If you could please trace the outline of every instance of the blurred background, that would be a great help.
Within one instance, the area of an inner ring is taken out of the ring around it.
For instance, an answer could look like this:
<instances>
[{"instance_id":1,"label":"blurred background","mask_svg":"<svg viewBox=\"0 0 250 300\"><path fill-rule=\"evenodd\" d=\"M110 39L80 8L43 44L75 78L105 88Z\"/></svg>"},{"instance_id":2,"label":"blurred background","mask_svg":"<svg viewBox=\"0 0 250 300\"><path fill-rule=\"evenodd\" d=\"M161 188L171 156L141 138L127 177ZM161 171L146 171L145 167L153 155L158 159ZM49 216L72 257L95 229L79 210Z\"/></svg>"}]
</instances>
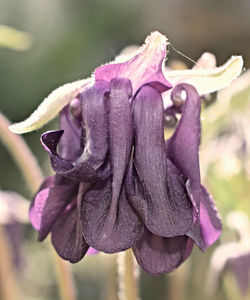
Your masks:
<instances>
[{"instance_id":1,"label":"blurred background","mask_svg":"<svg viewBox=\"0 0 250 300\"><path fill-rule=\"evenodd\" d=\"M29 34L21 37L0 28L0 111L13 122L20 121L27 117L52 90L64 83L88 77L96 67L112 59L125 47L132 44L142 44L146 36L153 30L158 30L167 36L173 45L195 61L205 50L215 54L219 65L223 64L231 55L243 55L246 71L250 65L250 0L122 0L0 0L0 24L7 25ZM231 242L240 242L239 233L227 220L232 211L242 211L250 218L250 78L249 73L245 72L230 89L225 90L204 101L203 118L203 130L201 152L201 165L203 181L212 193L223 220L224 230L221 239L204 254L195 248L191 257L181 268L169 275L155 277L141 271L140 286L142 300L159 299L181 300L188 299L250 299L249 288L243 296L239 289L233 273L227 270L211 285L215 288L209 288L209 276L214 273L211 263L211 258L215 249L221 245ZM18 225L14 234L6 227L11 236L18 235L13 245L16 269L16 273L21 299L33 300L58 299L56 285L47 245L36 242L36 235L29 225ZM112 300L109 291L116 283L116 276L112 270L116 257L99 254L85 258L79 263L72 266L78 292L78 299L103 299ZM0 190L13 190L28 200L32 198L23 178L8 152L0 142ZM49 129L57 129L56 119L41 130L25 135L24 137L46 175L51 173L47 155L40 145L40 134ZM192 62L188 61L170 48L168 63L179 60L188 68L192 66Z\"/></svg>"}]
</instances>

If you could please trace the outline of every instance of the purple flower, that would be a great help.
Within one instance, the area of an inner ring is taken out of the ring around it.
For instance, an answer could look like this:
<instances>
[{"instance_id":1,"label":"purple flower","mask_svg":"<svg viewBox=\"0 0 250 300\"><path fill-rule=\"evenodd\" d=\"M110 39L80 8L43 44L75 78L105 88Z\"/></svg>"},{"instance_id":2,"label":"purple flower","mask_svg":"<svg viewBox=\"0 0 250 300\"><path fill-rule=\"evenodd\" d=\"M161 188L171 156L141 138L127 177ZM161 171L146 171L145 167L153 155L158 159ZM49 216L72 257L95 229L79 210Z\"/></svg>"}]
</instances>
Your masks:
<instances>
[{"instance_id":1,"label":"purple flower","mask_svg":"<svg viewBox=\"0 0 250 300\"><path fill-rule=\"evenodd\" d=\"M60 130L47 132L42 135L41 141L50 158L55 175L47 178L32 202L30 213L30 220L37 231L40 242L51 232L52 243L60 256L72 262L77 262L84 256L90 246L106 253L113 253L132 248L139 264L147 271L153 274L160 274L172 271L190 255L194 241L202 251L217 240L221 231L221 223L212 199L200 181L199 158L198 154L200 139L200 97L195 88L189 84L182 83L174 87L171 94L172 104L164 111L162 94L168 92L172 87L164 70L164 61L166 54L167 39L158 32L153 32L135 56L124 62L107 64L97 68L92 79L80 83L80 89L75 87L59 115ZM164 121L170 111L172 115L181 114L180 120L174 133L170 139L164 140ZM30 120L24 121L26 127L40 126L43 121L35 120L39 113L35 112ZM181 102L177 100L184 92L186 96Z\"/></svg>"}]
</instances>

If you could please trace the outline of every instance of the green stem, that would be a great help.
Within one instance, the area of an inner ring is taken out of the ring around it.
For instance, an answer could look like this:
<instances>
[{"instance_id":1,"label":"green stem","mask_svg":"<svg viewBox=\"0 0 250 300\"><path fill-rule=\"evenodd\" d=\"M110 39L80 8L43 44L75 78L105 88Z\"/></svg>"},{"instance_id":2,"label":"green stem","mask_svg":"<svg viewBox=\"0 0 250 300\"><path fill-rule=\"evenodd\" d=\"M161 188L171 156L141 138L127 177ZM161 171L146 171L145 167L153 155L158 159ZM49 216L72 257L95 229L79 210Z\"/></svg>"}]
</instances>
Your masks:
<instances>
[{"instance_id":1,"label":"green stem","mask_svg":"<svg viewBox=\"0 0 250 300\"><path fill-rule=\"evenodd\" d=\"M3 143L9 151L17 165L21 171L27 183L32 194L35 194L43 179L42 173L35 158L22 137L14 134L10 132L8 128L11 123L0 113L0 137ZM59 256L55 254L54 250L50 247L52 253L52 257L55 269L57 282L61 300L76 300L75 289L72 276L68 266ZM5 254L11 266L11 259L7 256L7 252ZM1 251L1 255L3 255L4 250L0 247ZM7 242L5 240L5 245ZM1 263L0 266L1 269Z\"/></svg>"},{"instance_id":2,"label":"green stem","mask_svg":"<svg viewBox=\"0 0 250 300\"><path fill-rule=\"evenodd\" d=\"M117 265L117 254L111 254L113 255L101 253L97 256L97 258L103 269L103 273L105 274L104 278L104 291L102 299L107 300L117 300L118 296L118 283L117 278L118 274Z\"/></svg>"},{"instance_id":3,"label":"green stem","mask_svg":"<svg viewBox=\"0 0 250 300\"><path fill-rule=\"evenodd\" d=\"M167 275L166 276L167 286L166 295L166 299L169 300L185 300L186 298L186 290L187 280L189 272L189 263L187 260L185 263L181 265L178 269Z\"/></svg>"},{"instance_id":4,"label":"green stem","mask_svg":"<svg viewBox=\"0 0 250 300\"><path fill-rule=\"evenodd\" d=\"M124 252L120 252L118 255L118 260L119 282L119 299L122 300L139 300L139 291L138 287L139 271L137 266L131 249L128 250Z\"/></svg>"},{"instance_id":5,"label":"green stem","mask_svg":"<svg viewBox=\"0 0 250 300\"><path fill-rule=\"evenodd\" d=\"M70 268L69 263L61 259L55 251L51 244L49 244L53 261L57 279L59 294L60 292L60 299L63 300L72 300L76 299L76 292L75 285L73 279L71 271L70 273Z\"/></svg>"}]
</instances>

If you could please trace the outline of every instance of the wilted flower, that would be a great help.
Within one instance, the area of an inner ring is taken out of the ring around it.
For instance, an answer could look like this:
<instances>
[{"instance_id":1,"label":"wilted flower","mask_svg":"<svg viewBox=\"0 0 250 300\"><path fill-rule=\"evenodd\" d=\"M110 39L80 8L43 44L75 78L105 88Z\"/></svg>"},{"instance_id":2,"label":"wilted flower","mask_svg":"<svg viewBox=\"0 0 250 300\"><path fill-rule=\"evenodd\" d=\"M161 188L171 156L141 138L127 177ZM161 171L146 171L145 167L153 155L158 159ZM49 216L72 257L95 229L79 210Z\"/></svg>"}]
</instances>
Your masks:
<instances>
[{"instance_id":1,"label":"wilted flower","mask_svg":"<svg viewBox=\"0 0 250 300\"><path fill-rule=\"evenodd\" d=\"M15 124L10 128L19 134L41 126L56 115L59 110L60 130L47 132L42 135L41 140L45 150L49 153L52 167L57 174L46 179L35 197L30 210L30 220L39 233L38 239L42 241L51 231L52 242L60 256L72 262L77 262L84 256L90 246L106 253L113 253L132 248L139 264L148 272L158 274L169 272L175 268L190 255L194 241L203 251L219 237L221 229L221 223L212 199L200 182L199 159L198 152L200 140L200 97L197 91L202 94L212 92L229 84L242 70L242 58L234 57L222 67L211 70L174 71L166 73L164 63L166 54L167 38L155 31L148 38L145 45L125 62L116 62L96 68L93 78L64 86L53 92L30 118L19 124ZM173 115L180 112L181 118L172 137L165 142L164 135L164 119L170 110ZM172 85L167 81L169 73L170 82L183 82L174 87L171 94L172 102L165 112L162 96L169 97ZM197 90L191 85L193 80Z\"/></svg>"}]
</instances>

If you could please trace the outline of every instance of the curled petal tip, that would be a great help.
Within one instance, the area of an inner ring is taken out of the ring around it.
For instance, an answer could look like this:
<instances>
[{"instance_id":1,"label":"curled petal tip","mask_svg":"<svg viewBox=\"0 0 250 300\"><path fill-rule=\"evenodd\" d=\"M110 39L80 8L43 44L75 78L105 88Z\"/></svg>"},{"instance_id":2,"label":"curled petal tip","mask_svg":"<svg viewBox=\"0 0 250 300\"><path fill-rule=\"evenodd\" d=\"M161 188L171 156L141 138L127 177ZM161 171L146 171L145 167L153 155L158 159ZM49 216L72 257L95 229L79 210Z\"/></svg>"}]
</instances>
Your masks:
<instances>
[{"instance_id":1,"label":"curled petal tip","mask_svg":"<svg viewBox=\"0 0 250 300\"><path fill-rule=\"evenodd\" d=\"M145 43L147 47L149 52L153 51L154 52L158 50L164 50L164 52L168 43L168 39L164 35L157 31L155 31L151 33L152 34L148 36Z\"/></svg>"},{"instance_id":2,"label":"curled petal tip","mask_svg":"<svg viewBox=\"0 0 250 300\"><path fill-rule=\"evenodd\" d=\"M166 76L171 83L175 85L179 82L189 83L195 87L200 95L202 95L218 91L230 85L233 80L234 80L241 74L243 66L243 60L241 56L232 56L225 64L219 67L214 68L214 67L208 69L206 68L195 68L191 70L174 71L166 72Z\"/></svg>"},{"instance_id":3,"label":"curled petal tip","mask_svg":"<svg viewBox=\"0 0 250 300\"><path fill-rule=\"evenodd\" d=\"M85 86L89 86L92 82L91 79L84 79L86 80L81 80L66 84L60 87L55 90L46 98L44 100L32 114L25 120L21 122L10 125L8 129L14 133L21 134L33 131L39 129L50 121L57 116L58 112L79 94L83 90Z\"/></svg>"}]
</instances>

